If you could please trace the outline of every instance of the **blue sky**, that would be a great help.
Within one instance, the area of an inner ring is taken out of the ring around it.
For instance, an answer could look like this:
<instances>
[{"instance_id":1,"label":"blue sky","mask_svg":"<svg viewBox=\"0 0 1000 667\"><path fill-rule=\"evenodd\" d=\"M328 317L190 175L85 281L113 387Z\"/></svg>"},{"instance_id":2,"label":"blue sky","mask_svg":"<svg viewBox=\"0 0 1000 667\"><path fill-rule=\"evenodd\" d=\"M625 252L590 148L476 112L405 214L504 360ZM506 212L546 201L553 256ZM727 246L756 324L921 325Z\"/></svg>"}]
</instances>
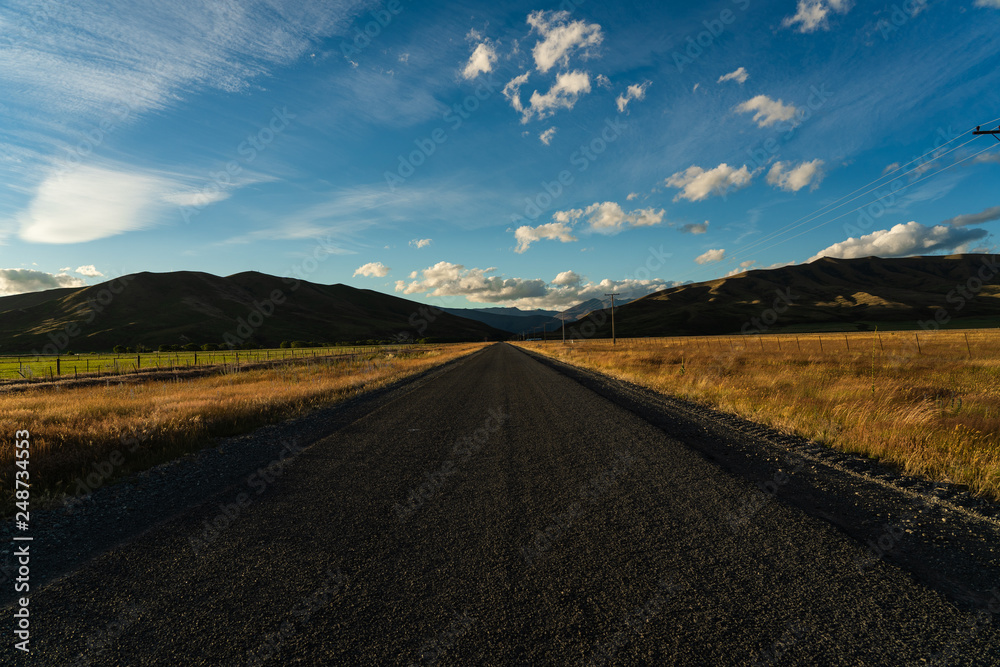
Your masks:
<instances>
[{"instance_id":1,"label":"blue sky","mask_svg":"<svg viewBox=\"0 0 1000 667\"><path fill-rule=\"evenodd\" d=\"M223 275L249 270L369 288L427 303L459 307L486 304L560 308L613 290L634 297L674 284L828 256L858 257L995 251L1000 213L1000 141L968 134L978 124L1000 125L1000 0L873 2L842 0L724 0L717 2L538 3L306 2L43 3L11 1L0 10L0 294L96 283L127 272L193 270Z\"/></svg>"}]
</instances>

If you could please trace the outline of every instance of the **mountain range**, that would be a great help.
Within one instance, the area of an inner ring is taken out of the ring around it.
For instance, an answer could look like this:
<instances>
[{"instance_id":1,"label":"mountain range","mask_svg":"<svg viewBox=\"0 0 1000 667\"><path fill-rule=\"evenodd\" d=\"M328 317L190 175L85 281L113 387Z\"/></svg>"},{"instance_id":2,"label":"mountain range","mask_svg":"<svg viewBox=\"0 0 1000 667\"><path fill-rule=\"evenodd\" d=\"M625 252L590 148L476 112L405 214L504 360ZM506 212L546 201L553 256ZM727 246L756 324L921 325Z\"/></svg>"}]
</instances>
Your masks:
<instances>
[{"instance_id":1,"label":"mountain range","mask_svg":"<svg viewBox=\"0 0 1000 667\"><path fill-rule=\"evenodd\" d=\"M545 326L551 337L566 323L567 336L611 336L611 324L607 304L595 298L563 311L522 311L514 308L440 309L378 292L344 285L325 285L247 271L227 277L185 272L132 274L89 287L58 289L0 297L0 354L61 353L68 351L106 351L117 345L155 347L187 343L247 346L276 346L283 341L350 342L361 340L505 340ZM628 302L615 301L615 330L622 337L810 331L1000 326L1000 258L992 255L962 255L898 258L820 259L807 264L752 271L705 282L680 285Z\"/></svg>"}]
</instances>

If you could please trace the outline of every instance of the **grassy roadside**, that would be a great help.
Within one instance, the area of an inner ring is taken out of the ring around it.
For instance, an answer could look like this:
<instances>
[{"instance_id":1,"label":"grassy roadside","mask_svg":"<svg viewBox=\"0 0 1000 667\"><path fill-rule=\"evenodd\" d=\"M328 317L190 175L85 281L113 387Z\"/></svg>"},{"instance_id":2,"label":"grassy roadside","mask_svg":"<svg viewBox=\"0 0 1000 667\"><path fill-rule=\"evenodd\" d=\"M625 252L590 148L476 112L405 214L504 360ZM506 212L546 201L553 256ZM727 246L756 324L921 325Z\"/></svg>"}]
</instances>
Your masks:
<instances>
[{"instance_id":1,"label":"grassy roadside","mask_svg":"<svg viewBox=\"0 0 1000 667\"><path fill-rule=\"evenodd\" d=\"M973 494L1000 501L1000 334L994 332L941 332L914 334L857 333L822 336L751 336L654 339L620 339L615 347L607 340L577 341L573 343L520 343L524 348L664 393L733 413L756 422L819 441L833 448L885 461L912 475L967 486Z\"/></svg>"},{"instance_id":2,"label":"grassy roadside","mask_svg":"<svg viewBox=\"0 0 1000 667\"><path fill-rule=\"evenodd\" d=\"M11 438L17 430L28 429L31 435L30 459L31 505L35 509L90 487L100 486L206 446L213 438L251 431L259 426L301 415L316 407L331 405L482 349L484 343L442 345L414 346L398 353L376 351L354 358L322 358L274 368L261 368L235 373L227 372L178 382L161 380L126 385L112 381L105 385L60 389L43 385L37 388L0 397L0 431ZM15 463L13 446L0 448L0 510L4 515L12 513Z\"/></svg>"}]
</instances>

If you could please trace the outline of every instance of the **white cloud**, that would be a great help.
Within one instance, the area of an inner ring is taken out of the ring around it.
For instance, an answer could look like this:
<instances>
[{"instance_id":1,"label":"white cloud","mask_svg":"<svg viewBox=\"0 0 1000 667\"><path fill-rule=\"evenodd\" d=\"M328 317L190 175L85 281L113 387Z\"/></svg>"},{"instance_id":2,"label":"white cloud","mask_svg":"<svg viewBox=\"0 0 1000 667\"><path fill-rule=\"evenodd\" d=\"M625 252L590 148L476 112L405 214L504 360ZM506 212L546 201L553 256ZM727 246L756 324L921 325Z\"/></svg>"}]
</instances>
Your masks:
<instances>
[{"instance_id":1,"label":"white cloud","mask_svg":"<svg viewBox=\"0 0 1000 667\"><path fill-rule=\"evenodd\" d=\"M87 277L102 277L105 275L98 270L94 265L85 265L77 268L75 272L80 275Z\"/></svg>"},{"instance_id":2,"label":"white cloud","mask_svg":"<svg viewBox=\"0 0 1000 667\"><path fill-rule=\"evenodd\" d=\"M560 286L572 286L580 284L582 278L572 270L560 272L552 282L552 284Z\"/></svg>"},{"instance_id":3,"label":"white cloud","mask_svg":"<svg viewBox=\"0 0 1000 667\"><path fill-rule=\"evenodd\" d=\"M824 176L822 169L823 161L818 159L809 162L803 162L792 168L789 163L778 161L772 167L766 177L767 183L786 191L796 192L807 186L814 190L818 187Z\"/></svg>"},{"instance_id":4,"label":"white cloud","mask_svg":"<svg viewBox=\"0 0 1000 667\"><path fill-rule=\"evenodd\" d=\"M579 51L581 56L585 58L590 56L595 48L601 44L603 37L600 24L586 24L583 20L569 21L570 15L568 11L549 12L535 11L528 15L527 22L543 38L533 47L532 54L538 71L544 73L556 65L568 66L570 53Z\"/></svg>"},{"instance_id":5,"label":"white cloud","mask_svg":"<svg viewBox=\"0 0 1000 667\"><path fill-rule=\"evenodd\" d=\"M630 227L656 226L662 223L665 213L662 209L658 210L653 208L637 209L627 214L616 202L607 201L602 203L594 203L583 209L572 209L564 211L558 211L552 216L556 221L563 223L576 222L585 218L591 232L612 233Z\"/></svg>"},{"instance_id":6,"label":"white cloud","mask_svg":"<svg viewBox=\"0 0 1000 667\"><path fill-rule=\"evenodd\" d=\"M636 199L639 197L638 193L632 192L627 195L626 199L627 201L631 201Z\"/></svg>"},{"instance_id":7,"label":"white cloud","mask_svg":"<svg viewBox=\"0 0 1000 667\"><path fill-rule=\"evenodd\" d=\"M555 222L540 225L535 227L527 226L522 226L515 230L515 239L518 243L515 252L524 253L530 246L534 242L544 239L558 240L564 243L573 242L578 239L572 235L571 226L562 222Z\"/></svg>"},{"instance_id":8,"label":"white cloud","mask_svg":"<svg viewBox=\"0 0 1000 667\"><path fill-rule=\"evenodd\" d=\"M40 184L27 210L18 215L21 240L39 243L81 243L150 227L155 223L156 213L166 200L167 193L176 191L180 184L163 177L131 171L120 171L98 167L82 166L69 172L52 174Z\"/></svg>"},{"instance_id":9,"label":"white cloud","mask_svg":"<svg viewBox=\"0 0 1000 667\"><path fill-rule=\"evenodd\" d=\"M610 89L612 85L610 79L606 76L602 74L598 74L595 78L595 83L599 86L603 88Z\"/></svg>"},{"instance_id":10,"label":"white cloud","mask_svg":"<svg viewBox=\"0 0 1000 667\"><path fill-rule=\"evenodd\" d=\"M774 100L764 95L758 95L753 98L737 106L735 110L741 113L755 112L753 119L760 127L766 127L781 121L791 120L798 110L792 105L786 105L780 100Z\"/></svg>"},{"instance_id":11,"label":"white cloud","mask_svg":"<svg viewBox=\"0 0 1000 667\"><path fill-rule=\"evenodd\" d=\"M373 262L371 263L367 263L356 269L353 275L355 276L359 275L369 277L385 277L391 269L380 262Z\"/></svg>"},{"instance_id":12,"label":"white cloud","mask_svg":"<svg viewBox=\"0 0 1000 667\"><path fill-rule=\"evenodd\" d=\"M618 96L616 100L616 104L619 112L621 113L625 112L626 108L630 101L635 100L643 100L646 94L646 91L651 83L649 80L640 84L633 84L628 86L626 92Z\"/></svg>"},{"instance_id":13,"label":"white cloud","mask_svg":"<svg viewBox=\"0 0 1000 667\"><path fill-rule=\"evenodd\" d=\"M535 89L530 98L529 107L522 112L522 123L527 123L534 114L541 120L552 115L560 108L569 110L573 108L581 95L592 91L588 72L574 71L559 74L549 91L543 95Z\"/></svg>"},{"instance_id":14,"label":"white cloud","mask_svg":"<svg viewBox=\"0 0 1000 667\"><path fill-rule=\"evenodd\" d=\"M912 220L905 224L898 224L888 230L879 230L857 238L852 237L828 247L810 258L810 262L822 257L828 257L849 259L876 256L885 258L906 256L946 251L953 252L962 252L972 243L989 235L985 229L967 229L945 225L936 225L930 228Z\"/></svg>"},{"instance_id":15,"label":"white cloud","mask_svg":"<svg viewBox=\"0 0 1000 667\"><path fill-rule=\"evenodd\" d=\"M893 162L885 167L882 173L884 175L889 173L894 172L900 169L901 165L899 162Z\"/></svg>"},{"instance_id":16,"label":"white cloud","mask_svg":"<svg viewBox=\"0 0 1000 667\"><path fill-rule=\"evenodd\" d=\"M31 269L11 268L9 269L0 269L0 296L5 296L58 288L81 287L87 285L82 279L71 276L66 273L53 274Z\"/></svg>"},{"instance_id":17,"label":"white cloud","mask_svg":"<svg viewBox=\"0 0 1000 667\"><path fill-rule=\"evenodd\" d=\"M796 14L785 18L781 24L785 27L792 27L798 25L797 32L806 33L814 32L820 29L829 29L828 17L831 12L846 14L853 5L852 0L798 0Z\"/></svg>"},{"instance_id":18,"label":"white cloud","mask_svg":"<svg viewBox=\"0 0 1000 667\"><path fill-rule=\"evenodd\" d=\"M497 59L497 55L494 46L487 41L479 44L472 53L464 69L462 74L465 79L472 79L482 73L488 73L492 71L493 65Z\"/></svg>"},{"instance_id":19,"label":"white cloud","mask_svg":"<svg viewBox=\"0 0 1000 667\"><path fill-rule=\"evenodd\" d=\"M520 89L527 81L530 75L528 71L511 80L506 84L502 92L506 99L510 102L512 107L519 113L523 113L524 109L520 97Z\"/></svg>"},{"instance_id":20,"label":"white cloud","mask_svg":"<svg viewBox=\"0 0 1000 667\"><path fill-rule=\"evenodd\" d=\"M472 300L481 302L506 301L541 296L545 294L546 281L538 279L531 280L507 279L491 275L498 270L494 267L483 269L473 268L468 270L462 265L442 261L422 271L420 278L409 283L397 280L395 290L407 294L424 293L430 296L467 296Z\"/></svg>"},{"instance_id":21,"label":"white cloud","mask_svg":"<svg viewBox=\"0 0 1000 667\"><path fill-rule=\"evenodd\" d=\"M1000 219L1000 206L995 206L986 209L980 213L959 215L944 221L940 224L958 227L962 227L982 224Z\"/></svg>"},{"instance_id":22,"label":"white cloud","mask_svg":"<svg viewBox=\"0 0 1000 667\"><path fill-rule=\"evenodd\" d=\"M686 224L681 227L681 231L685 233L689 233L694 235L698 235L706 233L710 223L707 219L704 223L694 224Z\"/></svg>"},{"instance_id":23,"label":"white cloud","mask_svg":"<svg viewBox=\"0 0 1000 667\"><path fill-rule=\"evenodd\" d=\"M1000 0L976 0L975 6L979 7L992 8L1000 9Z\"/></svg>"},{"instance_id":24,"label":"white cloud","mask_svg":"<svg viewBox=\"0 0 1000 667\"><path fill-rule=\"evenodd\" d=\"M745 272L751 268L755 263L756 265L756 260L747 260L740 263L737 268L733 269L726 273L726 277L734 276Z\"/></svg>"},{"instance_id":25,"label":"white cloud","mask_svg":"<svg viewBox=\"0 0 1000 667\"><path fill-rule=\"evenodd\" d=\"M713 263L718 262L723 260L725 256L725 249L711 249L695 258L695 262L699 264Z\"/></svg>"},{"instance_id":26,"label":"white cloud","mask_svg":"<svg viewBox=\"0 0 1000 667\"><path fill-rule=\"evenodd\" d=\"M742 85L748 78L748 73L745 68L742 66L736 70L727 74L721 76L716 83L721 83L732 80Z\"/></svg>"},{"instance_id":27,"label":"white cloud","mask_svg":"<svg viewBox=\"0 0 1000 667\"><path fill-rule=\"evenodd\" d=\"M432 239L414 239L409 242L409 245L413 246L419 249L429 246L432 242Z\"/></svg>"},{"instance_id":28,"label":"white cloud","mask_svg":"<svg viewBox=\"0 0 1000 667\"><path fill-rule=\"evenodd\" d=\"M623 298L632 299L675 285L659 279L642 280L628 279L617 281L606 279L599 282L587 281L573 271L561 271L551 283L538 279L505 278L494 274L499 270L495 267L466 269L463 265L446 262L441 262L418 273L420 278L396 282L395 291L407 294L420 293L436 297L464 297L475 303L497 303L527 309L563 309L592 298L603 299L606 292L620 292Z\"/></svg>"},{"instance_id":29,"label":"white cloud","mask_svg":"<svg viewBox=\"0 0 1000 667\"><path fill-rule=\"evenodd\" d=\"M544 145L550 145L553 138L557 131L557 128L554 126L542 132L539 136L539 138Z\"/></svg>"},{"instance_id":30,"label":"white cloud","mask_svg":"<svg viewBox=\"0 0 1000 667\"><path fill-rule=\"evenodd\" d=\"M753 175L745 165L738 170L724 163L708 171L698 166L692 166L683 172L678 172L666 179L665 185L682 190L674 197L674 201L685 199L692 201L701 201L713 194L724 195L730 188L737 189L749 185Z\"/></svg>"}]
</instances>

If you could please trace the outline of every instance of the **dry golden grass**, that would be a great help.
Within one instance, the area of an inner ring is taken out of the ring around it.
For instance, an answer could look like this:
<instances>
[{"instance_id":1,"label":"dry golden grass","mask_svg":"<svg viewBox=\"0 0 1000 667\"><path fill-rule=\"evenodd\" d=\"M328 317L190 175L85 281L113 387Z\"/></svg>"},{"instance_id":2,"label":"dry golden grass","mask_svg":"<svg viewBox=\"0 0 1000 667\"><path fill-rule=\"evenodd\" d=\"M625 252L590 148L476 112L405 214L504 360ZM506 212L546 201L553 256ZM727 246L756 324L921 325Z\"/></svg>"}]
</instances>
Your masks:
<instances>
[{"instance_id":1,"label":"dry golden grass","mask_svg":"<svg viewBox=\"0 0 1000 667\"><path fill-rule=\"evenodd\" d=\"M32 506L36 507L72 493L82 479L102 469L113 471L101 479L101 486L128 473L144 469L206 446L211 438L249 431L263 424L303 414L315 407L335 403L478 350L484 343L416 347L398 355L374 352L354 359L319 359L287 366L220 374L183 381L151 381L126 385L111 381L107 385L59 389L47 385L19 393L0 394L0 431L12 437L16 430L27 429L31 432L30 471ZM0 505L5 513L12 510L14 447L0 448Z\"/></svg>"},{"instance_id":2,"label":"dry golden grass","mask_svg":"<svg viewBox=\"0 0 1000 667\"><path fill-rule=\"evenodd\" d=\"M1000 500L1000 332L993 330L962 331L829 334L640 339L620 339L615 347L607 340L523 344L526 348L672 395L734 413L751 420L822 442L837 449L885 461L912 475L968 486L973 494Z\"/></svg>"}]
</instances>

